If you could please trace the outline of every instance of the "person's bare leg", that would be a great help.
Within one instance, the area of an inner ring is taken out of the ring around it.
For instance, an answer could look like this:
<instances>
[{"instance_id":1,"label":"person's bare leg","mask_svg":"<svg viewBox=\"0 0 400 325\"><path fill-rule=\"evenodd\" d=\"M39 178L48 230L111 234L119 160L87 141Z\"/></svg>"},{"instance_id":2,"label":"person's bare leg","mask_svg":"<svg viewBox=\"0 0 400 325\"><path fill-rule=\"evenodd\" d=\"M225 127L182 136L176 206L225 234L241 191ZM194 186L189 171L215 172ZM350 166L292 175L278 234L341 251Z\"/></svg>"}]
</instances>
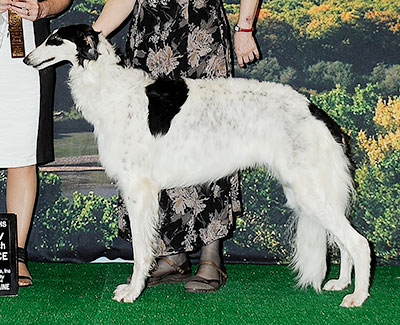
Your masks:
<instances>
[{"instance_id":1,"label":"person's bare leg","mask_svg":"<svg viewBox=\"0 0 400 325\"><path fill-rule=\"evenodd\" d=\"M10 213L15 213L17 216L17 225L18 247L25 248L26 241L31 222L33 210L35 202L37 189L37 176L36 165L26 166L27 167L9 168L8 170L7 183L7 211ZM19 270L19 276L31 276L25 264L20 263L18 264ZM29 285L31 281L24 279L18 281L20 286Z\"/></svg>"}]
</instances>

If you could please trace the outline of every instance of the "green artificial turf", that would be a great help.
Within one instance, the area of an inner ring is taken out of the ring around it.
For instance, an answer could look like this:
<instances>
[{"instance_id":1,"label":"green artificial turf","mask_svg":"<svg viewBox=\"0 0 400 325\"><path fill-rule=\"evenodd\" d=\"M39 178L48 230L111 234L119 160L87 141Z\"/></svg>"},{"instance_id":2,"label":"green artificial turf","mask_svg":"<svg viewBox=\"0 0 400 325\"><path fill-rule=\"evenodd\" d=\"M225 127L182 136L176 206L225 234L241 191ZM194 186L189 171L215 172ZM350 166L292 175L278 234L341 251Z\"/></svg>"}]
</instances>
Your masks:
<instances>
[{"instance_id":1,"label":"green artificial turf","mask_svg":"<svg viewBox=\"0 0 400 325\"><path fill-rule=\"evenodd\" d=\"M74 264L30 263L30 270L34 277L34 286L20 289L18 297L0 297L0 324L192 324L385 324L400 324L400 267L376 267L371 288L371 296L361 308L346 309L339 306L343 296L353 290L353 286L342 292L325 292L318 294L310 289L304 291L294 288L294 277L288 266L234 265L226 265L229 276L227 285L217 292L205 294L184 293L183 284L165 284L145 290L138 300L132 304L118 303L112 300L112 293L116 285L123 283L131 270L131 265L118 263L102 264ZM338 276L338 267L333 266L328 277Z\"/></svg>"}]
</instances>

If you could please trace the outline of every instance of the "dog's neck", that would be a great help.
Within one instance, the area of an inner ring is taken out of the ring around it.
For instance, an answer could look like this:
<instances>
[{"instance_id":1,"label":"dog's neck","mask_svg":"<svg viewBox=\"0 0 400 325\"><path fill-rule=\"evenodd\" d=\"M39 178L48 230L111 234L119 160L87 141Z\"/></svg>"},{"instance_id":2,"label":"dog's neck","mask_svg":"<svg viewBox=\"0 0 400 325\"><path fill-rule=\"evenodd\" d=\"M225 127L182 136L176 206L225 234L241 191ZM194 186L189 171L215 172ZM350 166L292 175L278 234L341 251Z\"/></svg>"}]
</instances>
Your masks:
<instances>
[{"instance_id":1,"label":"dog's neck","mask_svg":"<svg viewBox=\"0 0 400 325\"><path fill-rule=\"evenodd\" d=\"M97 49L99 55L96 60L85 60L82 66L74 62L69 72L69 84L71 89L72 95L78 110L82 111L86 119L97 128L100 124L98 111L102 109L102 115L113 114L115 107L103 104L114 90L120 89L121 84L125 84L131 95L130 101L132 105L139 108L144 106L144 104L138 104L137 101L145 100L144 93L145 87L153 82L149 75L140 69L127 68L120 65L121 59L116 53L113 45L100 34ZM136 93L141 94L136 96Z\"/></svg>"}]
</instances>

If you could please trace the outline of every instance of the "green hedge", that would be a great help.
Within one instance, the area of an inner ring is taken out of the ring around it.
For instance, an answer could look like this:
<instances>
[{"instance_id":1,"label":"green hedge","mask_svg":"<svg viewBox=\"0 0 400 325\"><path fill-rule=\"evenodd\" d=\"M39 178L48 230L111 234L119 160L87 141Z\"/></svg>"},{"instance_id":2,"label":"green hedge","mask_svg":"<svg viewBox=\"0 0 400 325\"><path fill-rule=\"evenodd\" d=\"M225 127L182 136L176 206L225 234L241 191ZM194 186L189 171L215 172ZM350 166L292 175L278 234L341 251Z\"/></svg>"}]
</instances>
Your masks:
<instances>
[{"instance_id":1,"label":"green hedge","mask_svg":"<svg viewBox=\"0 0 400 325\"><path fill-rule=\"evenodd\" d=\"M32 237L29 243L29 249L34 250L36 254L57 261L63 258L90 261L94 255L111 248L113 242L118 236L117 203L117 195L106 199L90 192L86 195L77 192L73 193L73 198L71 199L62 196L60 176L50 173L39 173L40 182L38 202L33 221ZM5 196L6 182L6 171L1 171L0 176L0 193L2 200Z\"/></svg>"}]
</instances>

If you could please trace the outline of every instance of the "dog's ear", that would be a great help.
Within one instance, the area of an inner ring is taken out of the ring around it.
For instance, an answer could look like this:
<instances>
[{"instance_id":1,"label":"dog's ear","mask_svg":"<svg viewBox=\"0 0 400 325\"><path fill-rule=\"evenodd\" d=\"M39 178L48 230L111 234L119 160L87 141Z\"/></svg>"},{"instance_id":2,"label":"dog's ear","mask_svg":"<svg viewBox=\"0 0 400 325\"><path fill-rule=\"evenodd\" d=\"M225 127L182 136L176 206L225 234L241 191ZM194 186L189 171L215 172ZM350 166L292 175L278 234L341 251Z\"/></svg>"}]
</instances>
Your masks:
<instances>
[{"instance_id":1,"label":"dog's ear","mask_svg":"<svg viewBox=\"0 0 400 325\"><path fill-rule=\"evenodd\" d=\"M79 64L82 65L84 60L97 60L97 59L99 55L97 47L99 42L99 36L98 38L99 33L98 33L93 30L92 31L84 33L82 33L81 44L79 44L78 49L78 54Z\"/></svg>"},{"instance_id":2,"label":"dog's ear","mask_svg":"<svg viewBox=\"0 0 400 325\"><path fill-rule=\"evenodd\" d=\"M98 57L97 44L95 43L93 35L92 35L85 37L85 41L88 47L88 51L87 52L89 61L90 60L96 60Z\"/></svg>"}]
</instances>

